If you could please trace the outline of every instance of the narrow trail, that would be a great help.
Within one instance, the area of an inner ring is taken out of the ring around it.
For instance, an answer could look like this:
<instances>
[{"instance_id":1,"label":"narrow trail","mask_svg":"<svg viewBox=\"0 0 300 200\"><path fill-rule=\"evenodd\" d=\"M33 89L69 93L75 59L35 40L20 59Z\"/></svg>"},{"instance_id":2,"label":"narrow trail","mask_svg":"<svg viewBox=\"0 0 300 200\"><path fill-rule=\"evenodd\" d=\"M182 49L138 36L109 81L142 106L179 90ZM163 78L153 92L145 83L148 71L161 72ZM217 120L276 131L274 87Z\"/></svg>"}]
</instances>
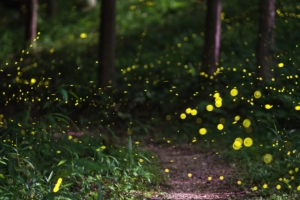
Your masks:
<instances>
[{"instance_id":1,"label":"narrow trail","mask_svg":"<svg viewBox=\"0 0 300 200\"><path fill-rule=\"evenodd\" d=\"M225 159L220 156L217 152L212 150L208 152L202 151L195 146L187 145L188 144L175 146L167 145L162 146L156 145L149 146L148 149L157 155L161 166L162 170L168 169L169 179L160 187L165 194L160 196L158 195L152 197L151 200L160 199L227 199L239 199L245 192L235 184L231 185L226 181L233 172L234 174L234 170ZM223 176L224 180L220 180L221 176ZM213 179L208 180L208 176ZM187 175L189 174L193 175L190 177Z\"/></svg>"}]
</instances>

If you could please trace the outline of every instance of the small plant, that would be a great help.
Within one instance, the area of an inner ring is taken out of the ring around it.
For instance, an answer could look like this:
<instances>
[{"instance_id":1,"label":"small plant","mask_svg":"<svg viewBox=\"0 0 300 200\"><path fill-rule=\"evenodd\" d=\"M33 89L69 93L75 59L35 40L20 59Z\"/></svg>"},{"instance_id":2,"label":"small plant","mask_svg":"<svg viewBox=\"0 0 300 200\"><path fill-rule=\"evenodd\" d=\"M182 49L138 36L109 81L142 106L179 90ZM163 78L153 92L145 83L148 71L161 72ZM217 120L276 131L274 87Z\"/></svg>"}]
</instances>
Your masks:
<instances>
[{"instance_id":1,"label":"small plant","mask_svg":"<svg viewBox=\"0 0 300 200\"><path fill-rule=\"evenodd\" d=\"M275 127L274 129L270 128L271 133L268 138L264 138L270 142L265 142L265 145L256 146L252 148L244 149L234 152L235 155L240 155L234 160L238 164L237 168L239 169L237 177L243 177L245 185L255 192L259 192L264 195L269 196L274 193L278 195L285 193L290 197L292 191L296 192L300 190L299 163L300 165L299 156L300 145L299 140L299 130L288 130L280 131ZM270 198L271 199L275 198L273 194ZM244 176L246 172L248 175ZM284 196L282 196L283 200Z\"/></svg>"}]
</instances>

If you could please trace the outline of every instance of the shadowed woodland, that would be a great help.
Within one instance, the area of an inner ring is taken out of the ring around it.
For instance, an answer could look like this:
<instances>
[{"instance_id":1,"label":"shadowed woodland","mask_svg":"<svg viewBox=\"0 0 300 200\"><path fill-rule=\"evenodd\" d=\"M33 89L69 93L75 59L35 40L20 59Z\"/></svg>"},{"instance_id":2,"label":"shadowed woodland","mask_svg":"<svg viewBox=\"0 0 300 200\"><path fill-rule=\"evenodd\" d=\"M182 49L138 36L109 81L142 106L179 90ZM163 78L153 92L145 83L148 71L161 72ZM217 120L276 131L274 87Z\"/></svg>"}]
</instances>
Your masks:
<instances>
[{"instance_id":1,"label":"shadowed woodland","mask_svg":"<svg viewBox=\"0 0 300 200\"><path fill-rule=\"evenodd\" d=\"M252 1L226 0L125 0L77 0L71 1L49 0L0 0L0 169L0 199L298 199L300 190L300 97L299 82L300 4L292 0L256 0Z\"/></svg>"}]
</instances>

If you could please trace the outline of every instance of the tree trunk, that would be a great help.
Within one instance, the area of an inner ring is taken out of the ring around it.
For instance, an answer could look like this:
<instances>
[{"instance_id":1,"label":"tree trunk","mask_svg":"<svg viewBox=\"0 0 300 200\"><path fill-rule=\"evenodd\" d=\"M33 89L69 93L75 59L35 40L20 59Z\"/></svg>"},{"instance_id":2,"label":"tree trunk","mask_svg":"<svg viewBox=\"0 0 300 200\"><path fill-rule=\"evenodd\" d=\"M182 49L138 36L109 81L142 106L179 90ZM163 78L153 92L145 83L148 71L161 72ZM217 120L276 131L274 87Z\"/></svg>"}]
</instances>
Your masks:
<instances>
[{"instance_id":1,"label":"tree trunk","mask_svg":"<svg viewBox=\"0 0 300 200\"><path fill-rule=\"evenodd\" d=\"M272 75L271 73L272 63L273 61L272 50L274 43L274 35L275 13L275 0L260 0L259 5L259 29L257 47L257 56L256 54L258 70L257 68L257 74L260 79L261 77L263 81L268 81L270 80Z\"/></svg>"},{"instance_id":2,"label":"tree trunk","mask_svg":"<svg viewBox=\"0 0 300 200\"><path fill-rule=\"evenodd\" d=\"M34 47L34 39L36 38L37 30L37 19L38 1L36 0L25 0L26 11L25 12L25 40L27 44L29 43L33 45Z\"/></svg>"},{"instance_id":3,"label":"tree trunk","mask_svg":"<svg viewBox=\"0 0 300 200\"><path fill-rule=\"evenodd\" d=\"M100 37L100 47L99 60L98 79L98 83L99 87L110 86L116 86L114 60L115 62L115 45L116 41L115 37L116 33L115 26L115 12L116 0L102 0L101 11Z\"/></svg>"},{"instance_id":4,"label":"tree trunk","mask_svg":"<svg viewBox=\"0 0 300 200\"><path fill-rule=\"evenodd\" d=\"M47 8L47 12L49 17L54 18L56 14L56 0L47 0L47 4L48 4Z\"/></svg>"},{"instance_id":5,"label":"tree trunk","mask_svg":"<svg viewBox=\"0 0 300 200\"><path fill-rule=\"evenodd\" d=\"M207 0L207 7L206 20L205 41L204 46L202 63L202 67L201 71L211 76L212 75L216 72L219 60L220 41L221 27L221 10L222 6L221 4L221 0Z\"/></svg>"}]
</instances>

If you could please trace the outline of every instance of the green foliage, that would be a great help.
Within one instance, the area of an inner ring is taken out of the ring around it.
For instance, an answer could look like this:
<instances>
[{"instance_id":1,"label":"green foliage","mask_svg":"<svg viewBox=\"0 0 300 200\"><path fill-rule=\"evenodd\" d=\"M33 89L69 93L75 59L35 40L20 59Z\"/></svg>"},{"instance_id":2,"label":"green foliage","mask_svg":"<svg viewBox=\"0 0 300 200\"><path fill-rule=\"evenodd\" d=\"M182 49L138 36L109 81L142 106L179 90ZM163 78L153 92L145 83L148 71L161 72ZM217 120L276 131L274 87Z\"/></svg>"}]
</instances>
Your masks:
<instances>
[{"instance_id":1,"label":"green foliage","mask_svg":"<svg viewBox=\"0 0 300 200\"><path fill-rule=\"evenodd\" d=\"M237 173L235 177L243 181L243 187L251 187L253 191L262 193L267 196L274 194L290 193L294 190L299 190L300 181L299 176L299 153L300 149L299 136L299 130L290 130L280 131L276 129L270 129L267 133L267 137L264 138L265 144L258 144L250 148L249 148L227 153L232 163L236 163ZM271 160L267 160L266 156L271 156Z\"/></svg>"},{"instance_id":2,"label":"green foliage","mask_svg":"<svg viewBox=\"0 0 300 200\"><path fill-rule=\"evenodd\" d=\"M92 141L87 137L83 136L79 138L64 137L62 132L58 135L53 134L46 139L36 133L32 142L24 140L19 144L17 141L13 145L9 144L4 139L1 143L1 167L0 165L1 181L0 187L2 199L13 199L17 198L28 199L43 199L56 198L60 197L73 199L78 197L90 199L96 198L100 199L103 198L122 199L133 196L138 195L140 191L144 191L151 184L155 184L159 179L155 178L153 173L157 173L155 165L152 165L142 151L138 150L136 145L132 145L131 137L129 137L127 147L118 149L116 147L101 145L100 140L100 136L94 136ZM54 194L52 191L56 182L60 177L63 180L58 192Z\"/></svg>"},{"instance_id":3,"label":"green foliage","mask_svg":"<svg viewBox=\"0 0 300 200\"><path fill-rule=\"evenodd\" d=\"M22 52L23 47L21 29L23 25L18 22L18 12L9 12L1 7L0 12L6 14L1 17L0 86L1 90L0 107L0 181L0 191L4 199L29 199L56 198L73 199L79 196L88 199L127 199L148 190L149 185L163 181L156 165L152 165L151 154L140 150L137 141L144 142L149 138L163 142L186 142L198 144L208 148L220 145L223 149L221 153L228 155L230 161L237 166L239 173L230 179L235 185L237 180L242 180L242 186L246 189L256 187L261 194L275 198L283 192L282 198L295 191L300 184L298 172L294 171L299 165L299 103L300 99L299 86L299 53L298 14L299 6L295 6L292 0L276 1L276 44L274 50L273 82L263 83L256 79L256 69L255 52L257 36L257 1L233 1L223 2L221 46L219 72L213 79L202 73L199 79L201 68L201 52L203 47L205 2L180 0L148 1L139 0L117 1L117 34L116 63L119 88L97 88L96 70L98 61L98 44L99 6L93 10L84 9L83 0L57 2L59 7L67 9L57 13L56 18L51 20L45 15L47 7L44 3L40 4L38 27L40 33L35 50L29 48ZM254 139L253 145L248 148L243 144L239 150L233 150L232 145L237 137ZM271 154L274 160L267 165L263 160L264 154ZM59 178L63 179L58 192L52 193ZM251 120L251 126L245 127L242 122L246 119ZM207 134L199 135L199 129L205 129ZM231 95L232 89L237 89L238 95ZM208 105L215 106L211 112L206 109ZM222 106L216 107L216 101L221 101ZM194 116L188 109L198 111ZM254 96L257 91L261 93L260 97ZM269 129L274 123L277 128ZM264 184L268 185L267 189L262 188ZM275 187L280 184L280 190Z\"/></svg>"}]
</instances>

